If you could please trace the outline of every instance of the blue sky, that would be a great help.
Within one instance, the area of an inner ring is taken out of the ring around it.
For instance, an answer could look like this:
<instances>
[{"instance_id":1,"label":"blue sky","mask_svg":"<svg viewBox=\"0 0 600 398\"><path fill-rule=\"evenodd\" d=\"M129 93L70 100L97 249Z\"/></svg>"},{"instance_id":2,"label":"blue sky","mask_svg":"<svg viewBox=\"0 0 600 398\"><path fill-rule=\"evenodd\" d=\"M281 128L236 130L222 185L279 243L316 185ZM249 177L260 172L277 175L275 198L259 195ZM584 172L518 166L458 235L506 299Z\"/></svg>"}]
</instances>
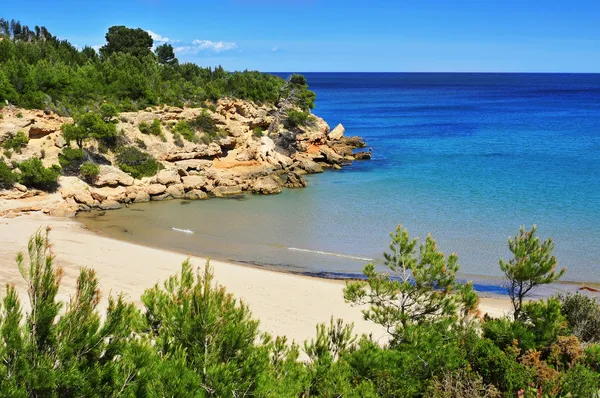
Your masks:
<instances>
[{"instance_id":1,"label":"blue sky","mask_svg":"<svg viewBox=\"0 0 600 398\"><path fill-rule=\"evenodd\" d=\"M256 69L264 71L437 71L554 72L600 72L600 1L584 0L557 1L553 0L396 0L346 1L332 0L217 0L174 1L156 0L80 0L74 1L0 0L0 17L15 18L28 25L44 25L54 34L79 46L103 44L106 31L111 25L124 25L152 31L157 39L171 43L176 48L179 61L189 61L206 66L221 65L230 70Z\"/></svg>"}]
</instances>

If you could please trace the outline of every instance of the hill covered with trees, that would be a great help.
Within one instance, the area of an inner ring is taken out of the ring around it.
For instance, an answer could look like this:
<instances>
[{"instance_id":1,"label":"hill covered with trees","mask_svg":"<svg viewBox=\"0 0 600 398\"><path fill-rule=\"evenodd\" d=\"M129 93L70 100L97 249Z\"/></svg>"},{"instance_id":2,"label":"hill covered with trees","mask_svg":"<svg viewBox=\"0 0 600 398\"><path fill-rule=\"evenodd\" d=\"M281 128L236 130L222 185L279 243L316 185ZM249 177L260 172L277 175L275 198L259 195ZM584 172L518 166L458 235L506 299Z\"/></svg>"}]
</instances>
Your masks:
<instances>
[{"instance_id":1,"label":"hill covered with trees","mask_svg":"<svg viewBox=\"0 0 600 398\"><path fill-rule=\"evenodd\" d=\"M227 72L222 67L204 68L191 63L179 63L170 44L163 44L153 49L154 41L146 31L119 26L110 27L106 35L106 43L98 52L89 46L79 49L67 41L58 39L44 27L31 28L13 20L0 19L0 103L8 102L19 107L51 110L61 115L70 115L86 110L98 110L101 103L107 102L115 105L120 112L140 110L152 105L198 106L207 100L212 101L222 97L230 97L260 102L276 103L280 97L285 81L279 77L258 72ZM314 107L315 93L305 89L300 97L299 105L306 109Z\"/></svg>"}]
</instances>

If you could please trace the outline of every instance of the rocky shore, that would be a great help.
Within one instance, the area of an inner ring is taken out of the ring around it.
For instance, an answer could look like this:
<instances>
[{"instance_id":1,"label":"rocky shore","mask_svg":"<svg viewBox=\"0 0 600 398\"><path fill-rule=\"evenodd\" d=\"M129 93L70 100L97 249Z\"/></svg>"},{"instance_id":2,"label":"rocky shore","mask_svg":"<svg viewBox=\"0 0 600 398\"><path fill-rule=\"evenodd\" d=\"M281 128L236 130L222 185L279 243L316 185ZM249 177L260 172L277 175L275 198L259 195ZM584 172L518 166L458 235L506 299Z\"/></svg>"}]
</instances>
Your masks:
<instances>
[{"instance_id":1,"label":"rocky shore","mask_svg":"<svg viewBox=\"0 0 600 398\"><path fill-rule=\"evenodd\" d=\"M247 101L224 99L209 108L154 107L138 112L121 113L115 121L119 141L124 144L138 146L158 160L162 168L155 176L135 179L117 167L114 154L101 148L94 140L86 144L86 151L100 166L99 176L88 183L77 176L60 176L57 193L47 193L17 184L10 190L0 191L0 216L8 216L30 211L41 211L57 216L72 216L78 212L97 208L106 210L117 209L126 204L157 200L180 199L192 200L239 195L248 192L259 194L277 194L284 188L299 188L307 186L302 174L321 173L325 169L339 169L353 161L370 159L372 152L358 149L366 146L361 137L346 137L344 128L341 124L333 129L321 118L312 115L304 125L290 127L284 120L280 109L272 105L258 105ZM5 162L19 162L32 157L39 157L47 167L58 163L58 156L67 145L61 131L61 125L71 123L72 119L41 111L31 111L5 106L0 121L0 144L22 130L30 140L20 153L13 153ZM180 140L170 130L179 120L192 121L201 114L208 115L219 129L219 134L210 142L192 142ZM141 133L139 125L159 120L163 132L160 136Z\"/></svg>"}]
</instances>

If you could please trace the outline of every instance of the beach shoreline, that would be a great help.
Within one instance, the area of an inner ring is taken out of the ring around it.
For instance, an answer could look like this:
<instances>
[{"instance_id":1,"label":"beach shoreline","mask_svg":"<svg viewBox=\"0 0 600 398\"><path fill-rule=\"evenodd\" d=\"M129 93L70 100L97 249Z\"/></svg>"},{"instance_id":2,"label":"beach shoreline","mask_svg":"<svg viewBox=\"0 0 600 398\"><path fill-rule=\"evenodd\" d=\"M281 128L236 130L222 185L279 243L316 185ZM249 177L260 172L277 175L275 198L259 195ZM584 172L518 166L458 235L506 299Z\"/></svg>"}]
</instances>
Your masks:
<instances>
[{"instance_id":1,"label":"beach shoreline","mask_svg":"<svg viewBox=\"0 0 600 398\"><path fill-rule=\"evenodd\" d=\"M84 266L95 269L99 277L102 294L100 310L106 309L108 295L122 293L141 308L140 297L145 290L179 272L181 263L189 258L194 267L202 267L207 259L166 250L153 248L109 238L91 231L74 219L50 217L37 211L14 218L0 218L0 237L3 243L0 253L0 276L4 283L15 284L25 308L27 303L26 287L14 261L17 252L26 250L28 238L41 228L51 227L50 237L57 263L64 268L64 278L58 298L66 302L73 293L79 269ZM216 260L210 260L216 282L248 305L255 317L260 320L261 330L277 335L284 335L298 343L315 336L315 326L319 323L328 322L331 317L344 319L347 323L353 322L356 334L371 334L377 341L386 340L386 335L382 328L364 320L359 309L344 302L343 295L344 282L274 271ZM510 303L506 297L481 298L481 314L487 313L491 316L501 316L509 313Z\"/></svg>"}]
</instances>

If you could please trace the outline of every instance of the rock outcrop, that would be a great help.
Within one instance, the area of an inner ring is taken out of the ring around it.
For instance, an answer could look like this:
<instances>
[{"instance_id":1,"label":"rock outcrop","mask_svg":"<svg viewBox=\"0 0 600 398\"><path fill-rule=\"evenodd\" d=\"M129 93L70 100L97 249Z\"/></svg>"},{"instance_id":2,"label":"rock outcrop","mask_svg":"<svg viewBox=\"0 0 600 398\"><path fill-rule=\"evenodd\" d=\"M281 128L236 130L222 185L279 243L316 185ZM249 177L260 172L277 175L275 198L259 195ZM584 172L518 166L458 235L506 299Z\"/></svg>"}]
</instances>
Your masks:
<instances>
[{"instance_id":1,"label":"rock outcrop","mask_svg":"<svg viewBox=\"0 0 600 398\"><path fill-rule=\"evenodd\" d=\"M332 130L322 118L311 115L306 125L291 128L284 123L286 111L271 105L257 105L247 101L220 99L211 109L203 108L154 107L140 112L126 112L119 115L116 128L123 143L140 147L161 163L161 169L155 176L136 179L119 169L113 153L100 154L96 143L90 142L86 147L89 157L100 163L98 176L89 184L76 177L60 177L60 186L51 205L39 208L56 215L71 215L78 211L98 208L106 210L119 208L124 205L158 200L177 199L193 200L241 195L245 192L260 194L277 194L284 188L301 188L307 185L303 174L321 173L325 169L339 169L351 161L371 159L371 150L354 153L354 149L366 147L361 137L345 137L345 127L340 124ZM60 126L66 123L72 123L72 119L42 112L5 107L0 127L0 144L20 130L29 135L30 141L21 153L13 153L13 160L20 161L33 156L41 158L46 166L58 163L58 155L68 144L61 135ZM175 136L172 131L173 125L183 120L190 122L202 115L211 117L217 132L209 136L200 131L193 142ZM17 184L12 190L0 195L0 199L16 200L44 194ZM161 123L161 135L143 134L139 129L140 122L151 123L156 119ZM32 211L33 206L22 206L23 211Z\"/></svg>"}]
</instances>

